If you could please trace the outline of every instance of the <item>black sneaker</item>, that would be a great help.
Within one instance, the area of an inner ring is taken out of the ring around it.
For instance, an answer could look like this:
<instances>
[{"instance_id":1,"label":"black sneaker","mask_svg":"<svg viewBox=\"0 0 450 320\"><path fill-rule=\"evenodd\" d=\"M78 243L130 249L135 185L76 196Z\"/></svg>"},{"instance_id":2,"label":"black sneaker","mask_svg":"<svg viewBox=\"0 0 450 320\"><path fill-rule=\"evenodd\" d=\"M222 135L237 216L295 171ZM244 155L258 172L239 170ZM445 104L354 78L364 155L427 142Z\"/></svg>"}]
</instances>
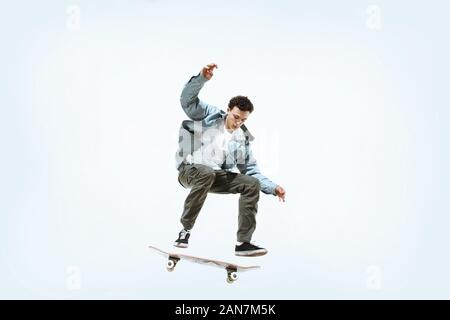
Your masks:
<instances>
[{"instance_id":1,"label":"black sneaker","mask_svg":"<svg viewBox=\"0 0 450 320\"><path fill-rule=\"evenodd\" d=\"M187 248L190 235L190 232L184 229L180 231L178 239L175 241L174 246L181 248Z\"/></svg>"},{"instance_id":2,"label":"black sneaker","mask_svg":"<svg viewBox=\"0 0 450 320\"><path fill-rule=\"evenodd\" d=\"M246 242L245 242L240 245L236 245L235 248L235 255L238 256L244 256L249 257L260 256L264 255L268 252L266 249L262 248L250 243Z\"/></svg>"}]
</instances>

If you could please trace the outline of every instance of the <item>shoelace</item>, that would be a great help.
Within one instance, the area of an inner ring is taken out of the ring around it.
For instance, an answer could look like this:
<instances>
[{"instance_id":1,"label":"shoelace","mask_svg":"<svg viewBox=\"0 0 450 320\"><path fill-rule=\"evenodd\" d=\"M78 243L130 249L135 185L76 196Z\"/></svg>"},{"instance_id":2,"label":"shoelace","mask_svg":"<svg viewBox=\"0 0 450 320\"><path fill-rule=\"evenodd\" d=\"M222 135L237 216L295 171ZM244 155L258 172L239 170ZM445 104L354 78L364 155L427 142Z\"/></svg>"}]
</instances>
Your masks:
<instances>
[{"instance_id":1,"label":"shoelace","mask_svg":"<svg viewBox=\"0 0 450 320\"><path fill-rule=\"evenodd\" d=\"M180 233L180 239L185 239L186 237L186 236L190 233L184 230L183 229Z\"/></svg>"},{"instance_id":2,"label":"shoelace","mask_svg":"<svg viewBox=\"0 0 450 320\"><path fill-rule=\"evenodd\" d=\"M247 242L249 245L258 246L255 242ZM242 242L238 245L241 245L245 242Z\"/></svg>"},{"instance_id":3,"label":"shoelace","mask_svg":"<svg viewBox=\"0 0 450 320\"><path fill-rule=\"evenodd\" d=\"M263 248L260 246L254 242L250 242L250 246L251 245L258 248Z\"/></svg>"}]
</instances>

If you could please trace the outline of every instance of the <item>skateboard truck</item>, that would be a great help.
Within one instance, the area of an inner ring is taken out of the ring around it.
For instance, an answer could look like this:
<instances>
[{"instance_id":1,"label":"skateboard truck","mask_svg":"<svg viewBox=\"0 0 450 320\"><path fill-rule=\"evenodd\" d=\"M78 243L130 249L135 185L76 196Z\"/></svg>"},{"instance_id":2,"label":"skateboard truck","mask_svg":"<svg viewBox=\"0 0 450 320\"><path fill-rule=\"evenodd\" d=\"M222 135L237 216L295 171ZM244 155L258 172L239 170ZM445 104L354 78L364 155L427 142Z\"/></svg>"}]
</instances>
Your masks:
<instances>
[{"instance_id":1,"label":"skateboard truck","mask_svg":"<svg viewBox=\"0 0 450 320\"><path fill-rule=\"evenodd\" d=\"M169 272L173 272L176 265L180 259L180 258L172 256L169 256L169 260L167 262L166 267Z\"/></svg>"}]
</instances>

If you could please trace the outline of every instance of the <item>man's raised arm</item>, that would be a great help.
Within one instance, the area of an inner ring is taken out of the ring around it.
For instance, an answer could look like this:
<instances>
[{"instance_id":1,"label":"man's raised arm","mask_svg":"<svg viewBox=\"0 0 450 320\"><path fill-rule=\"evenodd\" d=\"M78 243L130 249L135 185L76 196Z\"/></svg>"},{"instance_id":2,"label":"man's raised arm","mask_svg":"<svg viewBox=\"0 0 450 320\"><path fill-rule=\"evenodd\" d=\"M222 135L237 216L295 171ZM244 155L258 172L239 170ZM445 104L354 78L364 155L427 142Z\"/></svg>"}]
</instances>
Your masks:
<instances>
[{"instance_id":1,"label":"man's raised arm","mask_svg":"<svg viewBox=\"0 0 450 320\"><path fill-rule=\"evenodd\" d=\"M180 99L181 105L187 116L193 120L198 121L202 120L208 115L215 112L219 112L219 109L204 102L199 99L198 96L199 93L205 83L212 78L214 68L218 68L216 64L212 63L204 67L197 76L193 76L187 83L182 91Z\"/></svg>"}]
</instances>

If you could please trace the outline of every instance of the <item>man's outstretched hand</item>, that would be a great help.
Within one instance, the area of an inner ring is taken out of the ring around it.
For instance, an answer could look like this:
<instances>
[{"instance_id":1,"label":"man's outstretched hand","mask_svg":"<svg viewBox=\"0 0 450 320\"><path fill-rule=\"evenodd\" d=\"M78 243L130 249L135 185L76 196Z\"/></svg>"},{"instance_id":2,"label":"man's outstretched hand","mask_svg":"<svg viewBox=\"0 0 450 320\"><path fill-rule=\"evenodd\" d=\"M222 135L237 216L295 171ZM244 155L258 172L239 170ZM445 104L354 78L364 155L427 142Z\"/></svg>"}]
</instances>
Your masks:
<instances>
[{"instance_id":1,"label":"man's outstretched hand","mask_svg":"<svg viewBox=\"0 0 450 320\"><path fill-rule=\"evenodd\" d=\"M285 201L285 196L286 192L285 191L281 186L277 186L275 190L276 196L278 196L279 200L280 201L286 202Z\"/></svg>"},{"instance_id":2,"label":"man's outstretched hand","mask_svg":"<svg viewBox=\"0 0 450 320\"><path fill-rule=\"evenodd\" d=\"M208 80L212 79L213 73L214 68L218 68L217 64L213 63L212 63L210 64L209 64L201 70L202 75Z\"/></svg>"}]
</instances>

